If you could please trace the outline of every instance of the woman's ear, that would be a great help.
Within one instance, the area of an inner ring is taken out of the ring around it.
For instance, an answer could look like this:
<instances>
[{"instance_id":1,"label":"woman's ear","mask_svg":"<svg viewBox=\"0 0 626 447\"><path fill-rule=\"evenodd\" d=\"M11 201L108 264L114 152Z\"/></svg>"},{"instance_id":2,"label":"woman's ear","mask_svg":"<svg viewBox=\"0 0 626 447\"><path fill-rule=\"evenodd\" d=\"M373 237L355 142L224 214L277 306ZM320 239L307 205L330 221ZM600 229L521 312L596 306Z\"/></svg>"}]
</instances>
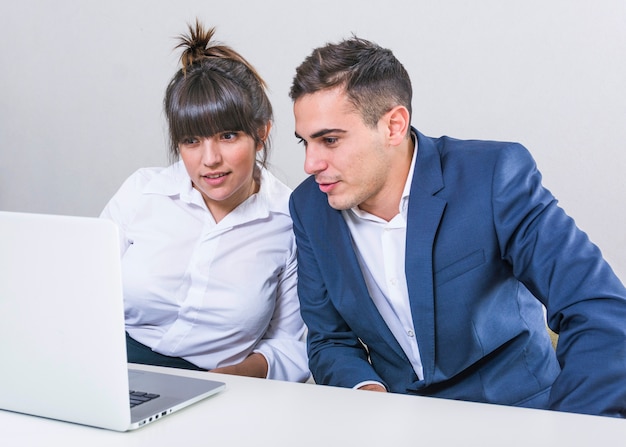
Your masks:
<instances>
[{"instance_id":1,"label":"woman's ear","mask_svg":"<svg viewBox=\"0 0 626 447\"><path fill-rule=\"evenodd\" d=\"M263 143L267 142L268 137L269 139L270 130L271 132L272 123L273 122L269 121L265 124L266 125L259 128L258 133L260 139ZM263 148L263 144L259 144L257 148L257 151L259 151Z\"/></svg>"}]
</instances>

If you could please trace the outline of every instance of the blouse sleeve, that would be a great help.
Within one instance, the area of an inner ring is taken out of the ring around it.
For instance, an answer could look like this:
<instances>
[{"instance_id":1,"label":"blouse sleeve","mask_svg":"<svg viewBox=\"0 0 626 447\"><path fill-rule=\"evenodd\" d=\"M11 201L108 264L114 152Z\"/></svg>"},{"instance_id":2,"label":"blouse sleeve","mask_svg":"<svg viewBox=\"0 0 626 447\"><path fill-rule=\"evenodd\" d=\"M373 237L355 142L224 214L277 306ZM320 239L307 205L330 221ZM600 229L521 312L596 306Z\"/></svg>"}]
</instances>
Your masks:
<instances>
[{"instance_id":1,"label":"blouse sleeve","mask_svg":"<svg viewBox=\"0 0 626 447\"><path fill-rule=\"evenodd\" d=\"M107 204L101 213L100 218L108 219L116 223L118 227L120 240L120 253L123 254L131 243L127 235L127 230L140 196L145 185L149 180L148 169L140 169L127 178Z\"/></svg>"},{"instance_id":2,"label":"blouse sleeve","mask_svg":"<svg viewBox=\"0 0 626 447\"><path fill-rule=\"evenodd\" d=\"M297 294L297 266L295 240L294 240L289 258L284 269L279 278L276 296L276 305L268 329L261 341L257 345L254 351L264 355L268 363L268 379L302 382L307 381L310 376L305 341L304 342L306 329L300 314L299 300Z\"/></svg>"}]
</instances>

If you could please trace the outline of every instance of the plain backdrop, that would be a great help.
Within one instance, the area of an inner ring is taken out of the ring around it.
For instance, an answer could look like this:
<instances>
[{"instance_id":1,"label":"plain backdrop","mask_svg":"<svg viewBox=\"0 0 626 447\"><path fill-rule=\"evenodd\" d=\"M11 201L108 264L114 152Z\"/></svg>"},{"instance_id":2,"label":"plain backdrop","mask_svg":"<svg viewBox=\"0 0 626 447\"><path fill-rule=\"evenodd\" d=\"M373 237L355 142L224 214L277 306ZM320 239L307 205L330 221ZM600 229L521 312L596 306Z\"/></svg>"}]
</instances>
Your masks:
<instances>
[{"instance_id":1,"label":"plain backdrop","mask_svg":"<svg viewBox=\"0 0 626 447\"><path fill-rule=\"evenodd\" d=\"M410 73L414 86L413 125L426 135L519 141L533 153L546 185L603 252L623 281L626 277L626 179L626 2L622 0L437 0L397 0L392 2L365 0L279 1L141 0L2 0L0 7L0 210L97 216L126 177L141 166L167 165L167 131L161 107L165 86L179 66L175 40L197 16L207 25L217 27L217 39L243 53L268 82L275 115L271 169L292 188L305 178L303 148L296 143L289 89L295 68L314 47L355 34L392 49Z\"/></svg>"}]
</instances>

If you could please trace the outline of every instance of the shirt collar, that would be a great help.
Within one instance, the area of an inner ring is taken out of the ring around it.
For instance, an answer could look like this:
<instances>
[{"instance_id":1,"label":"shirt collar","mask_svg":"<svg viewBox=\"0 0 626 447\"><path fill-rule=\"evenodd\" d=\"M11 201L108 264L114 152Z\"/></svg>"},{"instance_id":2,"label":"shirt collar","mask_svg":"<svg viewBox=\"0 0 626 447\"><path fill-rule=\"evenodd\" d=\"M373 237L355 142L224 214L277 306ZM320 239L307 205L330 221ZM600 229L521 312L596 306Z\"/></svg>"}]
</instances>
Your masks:
<instances>
[{"instance_id":1,"label":"shirt collar","mask_svg":"<svg viewBox=\"0 0 626 447\"><path fill-rule=\"evenodd\" d=\"M411 131L411 139L413 140L414 148L410 169L408 173L399 207L399 211L406 219L406 212L407 212L411 186L413 178L416 161L417 157L418 147L418 140L417 136L414 131Z\"/></svg>"},{"instance_id":2,"label":"shirt collar","mask_svg":"<svg viewBox=\"0 0 626 447\"><path fill-rule=\"evenodd\" d=\"M289 215L288 201L291 190L281 182L265 168L261 168L261 186L258 192L250 197L229 214L229 221L247 222L252 220L265 218L271 213L277 213ZM181 160L164 169L150 180L143 190L143 194L155 194L177 198L186 203L205 207L201 194L193 188L191 180L182 161Z\"/></svg>"},{"instance_id":3,"label":"shirt collar","mask_svg":"<svg viewBox=\"0 0 626 447\"><path fill-rule=\"evenodd\" d=\"M190 178L187 173L182 160L181 160L163 169L148 182L142 192L145 194L154 194L168 196L180 196L181 199L187 202L189 201L191 190L193 190Z\"/></svg>"}]
</instances>

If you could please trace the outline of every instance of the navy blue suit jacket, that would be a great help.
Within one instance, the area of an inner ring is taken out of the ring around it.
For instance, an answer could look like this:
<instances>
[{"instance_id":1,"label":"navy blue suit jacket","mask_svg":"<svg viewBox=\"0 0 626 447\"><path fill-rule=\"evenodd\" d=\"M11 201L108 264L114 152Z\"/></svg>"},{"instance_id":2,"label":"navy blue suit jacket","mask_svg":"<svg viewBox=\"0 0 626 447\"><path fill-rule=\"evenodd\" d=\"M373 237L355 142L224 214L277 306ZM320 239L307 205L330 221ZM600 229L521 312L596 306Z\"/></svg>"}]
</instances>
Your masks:
<instances>
[{"instance_id":1,"label":"navy blue suit jacket","mask_svg":"<svg viewBox=\"0 0 626 447\"><path fill-rule=\"evenodd\" d=\"M414 130L418 136L418 152L410 194L407 222L405 269L416 336L424 369L424 379L419 381L408 359L371 300L351 242L350 232L340 212L331 208L311 176L293 191L290 206L298 248L299 274L298 288L302 315L308 327L308 347L311 371L317 383L350 388L365 380L380 381L392 392L615 416L626 415L626 290L595 246L558 205L554 197L541 185L541 177L529 152L519 144L426 137ZM546 306L549 326L560 335L556 354L546 332L542 303Z\"/></svg>"}]
</instances>

